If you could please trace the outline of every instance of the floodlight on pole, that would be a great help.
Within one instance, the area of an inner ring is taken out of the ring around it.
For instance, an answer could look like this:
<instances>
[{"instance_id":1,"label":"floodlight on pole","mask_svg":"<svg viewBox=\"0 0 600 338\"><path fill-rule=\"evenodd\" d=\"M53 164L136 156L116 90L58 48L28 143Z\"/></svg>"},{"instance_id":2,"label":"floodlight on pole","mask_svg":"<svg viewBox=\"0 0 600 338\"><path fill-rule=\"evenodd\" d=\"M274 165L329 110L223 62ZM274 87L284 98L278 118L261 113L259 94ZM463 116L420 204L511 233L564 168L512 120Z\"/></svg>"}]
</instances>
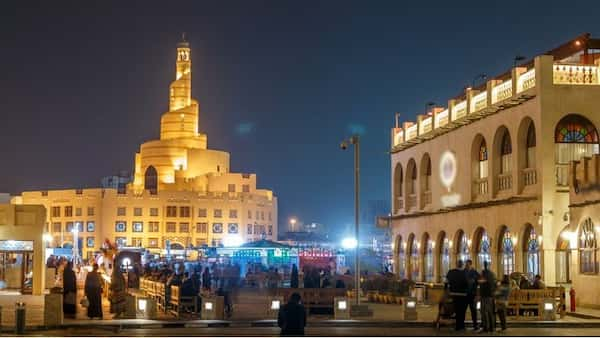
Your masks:
<instances>
[{"instance_id":1,"label":"floodlight on pole","mask_svg":"<svg viewBox=\"0 0 600 338\"><path fill-rule=\"evenodd\" d=\"M358 244L356 238L348 237L350 238L344 238L341 243L343 248L346 249L353 249L357 248Z\"/></svg>"}]
</instances>

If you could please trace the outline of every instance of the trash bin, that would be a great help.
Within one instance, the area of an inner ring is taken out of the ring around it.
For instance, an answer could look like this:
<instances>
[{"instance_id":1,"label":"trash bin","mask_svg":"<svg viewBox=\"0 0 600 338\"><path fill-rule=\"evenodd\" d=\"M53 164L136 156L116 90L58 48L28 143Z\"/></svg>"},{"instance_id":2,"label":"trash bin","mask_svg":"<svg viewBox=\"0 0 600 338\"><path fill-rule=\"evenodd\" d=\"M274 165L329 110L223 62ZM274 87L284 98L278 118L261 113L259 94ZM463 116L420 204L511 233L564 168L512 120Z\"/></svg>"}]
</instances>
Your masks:
<instances>
[{"instance_id":1,"label":"trash bin","mask_svg":"<svg viewBox=\"0 0 600 338\"><path fill-rule=\"evenodd\" d=\"M22 302L17 302L15 305L15 333L18 334L23 334L25 330L26 310L25 311L26 305L26 304Z\"/></svg>"}]
</instances>

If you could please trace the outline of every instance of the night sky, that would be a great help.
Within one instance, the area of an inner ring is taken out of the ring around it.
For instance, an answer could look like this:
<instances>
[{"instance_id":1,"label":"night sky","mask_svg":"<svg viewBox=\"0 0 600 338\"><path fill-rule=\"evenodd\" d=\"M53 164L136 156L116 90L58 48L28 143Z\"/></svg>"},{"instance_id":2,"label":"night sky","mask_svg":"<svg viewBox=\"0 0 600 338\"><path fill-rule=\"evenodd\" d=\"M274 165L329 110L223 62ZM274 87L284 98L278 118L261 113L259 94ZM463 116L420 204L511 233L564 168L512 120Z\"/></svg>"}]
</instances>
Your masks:
<instances>
[{"instance_id":1,"label":"night sky","mask_svg":"<svg viewBox=\"0 0 600 338\"><path fill-rule=\"evenodd\" d=\"M164 1L155 6L149 1L106 1L2 1L0 12L0 192L20 193L25 190L98 187L101 177L133 169L134 153L142 142L159 138L160 115L168 109L168 84L174 79L175 47L184 30L192 46L193 96L200 101L200 131L208 134L209 148L231 151L231 171L257 173L259 186L274 190L279 199L280 228L292 214L307 222L317 222L336 227L353 221L353 152L339 150L339 141L355 132L362 134L362 200L390 200L389 139L395 111L402 112L402 120L412 120L431 101L446 105L448 99L458 94L479 72L493 76L508 70L517 54L529 57L553 48L584 32L600 35L600 1L489 2L427 1L239 1Z\"/></svg>"}]
</instances>

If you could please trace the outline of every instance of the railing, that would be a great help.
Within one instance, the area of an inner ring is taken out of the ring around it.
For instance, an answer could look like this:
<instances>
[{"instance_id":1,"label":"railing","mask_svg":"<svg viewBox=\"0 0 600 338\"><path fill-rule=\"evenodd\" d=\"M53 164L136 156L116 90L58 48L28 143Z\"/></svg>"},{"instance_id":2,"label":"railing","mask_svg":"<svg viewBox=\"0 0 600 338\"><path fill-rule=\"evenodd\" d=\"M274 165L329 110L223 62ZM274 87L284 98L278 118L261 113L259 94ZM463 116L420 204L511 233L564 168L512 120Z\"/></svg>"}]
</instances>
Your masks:
<instances>
[{"instance_id":1,"label":"railing","mask_svg":"<svg viewBox=\"0 0 600 338\"><path fill-rule=\"evenodd\" d=\"M519 93L534 87L535 85L535 68L532 68L532 69L520 75L517 80L517 93Z\"/></svg>"},{"instance_id":2,"label":"railing","mask_svg":"<svg viewBox=\"0 0 600 338\"><path fill-rule=\"evenodd\" d=\"M445 125L448 124L448 109L445 109L445 110L441 112L436 115L436 124L435 122L436 127L440 127Z\"/></svg>"},{"instance_id":3,"label":"railing","mask_svg":"<svg viewBox=\"0 0 600 338\"><path fill-rule=\"evenodd\" d=\"M423 192L421 197L424 206L427 205L431 204L432 198L432 196L431 191L426 191L424 192Z\"/></svg>"},{"instance_id":4,"label":"railing","mask_svg":"<svg viewBox=\"0 0 600 338\"><path fill-rule=\"evenodd\" d=\"M480 178L475 180L474 183L474 190L475 194L480 196L485 195L488 193L488 182L487 177L485 178Z\"/></svg>"},{"instance_id":5,"label":"railing","mask_svg":"<svg viewBox=\"0 0 600 338\"><path fill-rule=\"evenodd\" d=\"M417 198L416 194L410 194L407 199L406 203L408 204L406 205L408 209L411 209L412 207L416 207L417 203L416 204Z\"/></svg>"},{"instance_id":6,"label":"railing","mask_svg":"<svg viewBox=\"0 0 600 338\"><path fill-rule=\"evenodd\" d=\"M394 131L395 135L394 136L394 142L393 146L399 145L399 144L403 143L404 139L404 132L402 129L398 128L396 129L395 127Z\"/></svg>"},{"instance_id":7,"label":"railing","mask_svg":"<svg viewBox=\"0 0 600 338\"><path fill-rule=\"evenodd\" d=\"M486 108L487 104L487 91L484 91L472 97L471 102L471 113L476 112L485 108Z\"/></svg>"},{"instance_id":8,"label":"railing","mask_svg":"<svg viewBox=\"0 0 600 338\"><path fill-rule=\"evenodd\" d=\"M418 126L419 125L415 124L406 129L406 141L407 141L416 137L417 137Z\"/></svg>"},{"instance_id":9,"label":"railing","mask_svg":"<svg viewBox=\"0 0 600 338\"><path fill-rule=\"evenodd\" d=\"M452 120L454 121L463 117L466 116L467 111L466 100L464 100L452 107L451 112Z\"/></svg>"},{"instance_id":10,"label":"railing","mask_svg":"<svg viewBox=\"0 0 600 338\"><path fill-rule=\"evenodd\" d=\"M512 95L512 79L510 79L492 88L492 104L499 102L511 97Z\"/></svg>"},{"instance_id":11,"label":"railing","mask_svg":"<svg viewBox=\"0 0 600 338\"><path fill-rule=\"evenodd\" d=\"M537 184L537 176L536 169L534 168L526 168L522 170L523 181L525 186L528 186Z\"/></svg>"},{"instance_id":12,"label":"railing","mask_svg":"<svg viewBox=\"0 0 600 338\"><path fill-rule=\"evenodd\" d=\"M499 174L497 178L498 188L499 191L508 190L512 189L512 175L511 173L507 173L505 174Z\"/></svg>"},{"instance_id":13,"label":"railing","mask_svg":"<svg viewBox=\"0 0 600 338\"><path fill-rule=\"evenodd\" d=\"M564 187L568 187L568 164L556 164L556 172L555 170L556 178L556 182L557 186Z\"/></svg>"},{"instance_id":14,"label":"railing","mask_svg":"<svg viewBox=\"0 0 600 338\"><path fill-rule=\"evenodd\" d=\"M420 125L421 126L421 130L419 134L423 134L427 133L431 131L433 126L432 127L432 122L433 118L432 117L428 117L424 119L423 119Z\"/></svg>"},{"instance_id":15,"label":"railing","mask_svg":"<svg viewBox=\"0 0 600 338\"><path fill-rule=\"evenodd\" d=\"M404 205L404 201L402 197L396 197L396 202L394 208L394 214L398 214L403 209Z\"/></svg>"},{"instance_id":16,"label":"railing","mask_svg":"<svg viewBox=\"0 0 600 338\"><path fill-rule=\"evenodd\" d=\"M596 85L600 84L598 75L599 71L599 66L583 65L555 64L553 68L553 84L568 84L591 85Z\"/></svg>"}]
</instances>

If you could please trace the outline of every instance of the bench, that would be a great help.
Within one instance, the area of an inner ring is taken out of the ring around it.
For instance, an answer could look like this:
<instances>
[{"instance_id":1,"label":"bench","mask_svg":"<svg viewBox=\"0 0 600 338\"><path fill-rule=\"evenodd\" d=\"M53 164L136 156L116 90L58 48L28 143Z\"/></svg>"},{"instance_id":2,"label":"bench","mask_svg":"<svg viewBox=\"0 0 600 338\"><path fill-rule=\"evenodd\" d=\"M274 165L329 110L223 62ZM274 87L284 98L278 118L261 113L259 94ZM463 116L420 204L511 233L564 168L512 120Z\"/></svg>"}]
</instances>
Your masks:
<instances>
[{"instance_id":1,"label":"bench","mask_svg":"<svg viewBox=\"0 0 600 338\"><path fill-rule=\"evenodd\" d=\"M179 286L171 286L171 295L170 299L171 311L177 318L180 318L182 313L186 313L187 312L193 314L198 314L198 310L197 306L198 296L182 296L180 291L181 291Z\"/></svg>"},{"instance_id":2,"label":"bench","mask_svg":"<svg viewBox=\"0 0 600 338\"><path fill-rule=\"evenodd\" d=\"M287 303L292 293L296 293L300 294L302 302L308 313L311 309L318 308L324 308L333 310L334 306L334 297L344 297L346 294L346 289L338 288L277 288L274 295L283 297L285 303Z\"/></svg>"},{"instance_id":3,"label":"bench","mask_svg":"<svg viewBox=\"0 0 600 338\"><path fill-rule=\"evenodd\" d=\"M544 306L544 301L548 299L554 299L554 307L562 319L565 315L565 292L564 287L548 287L545 289L534 289L512 290L509 296L507 311L509 316L513 316L516 320L533 319L541 320L543 316ZM534 315L526 315L531 312Z\"/></svg>"}]
</instances>

